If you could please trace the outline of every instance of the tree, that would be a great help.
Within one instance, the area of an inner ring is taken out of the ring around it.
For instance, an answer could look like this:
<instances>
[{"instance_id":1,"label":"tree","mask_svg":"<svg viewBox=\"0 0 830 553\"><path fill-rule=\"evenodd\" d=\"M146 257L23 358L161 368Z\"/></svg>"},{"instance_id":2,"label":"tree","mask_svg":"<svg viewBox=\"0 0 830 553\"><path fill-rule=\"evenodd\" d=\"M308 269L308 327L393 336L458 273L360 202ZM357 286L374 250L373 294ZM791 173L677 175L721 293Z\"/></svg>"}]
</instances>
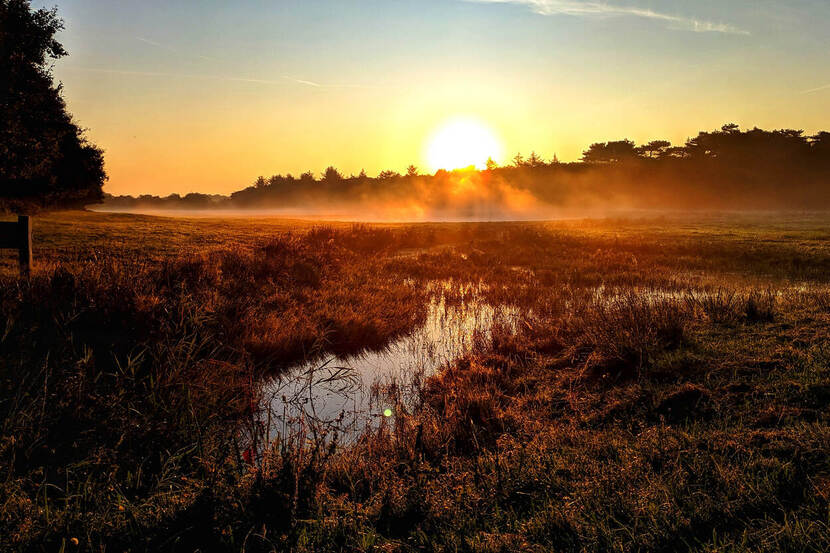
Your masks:
<instances>
[{"instance_id":1,"label":"tree","mask_svg":"<svg viewBox=\"0 0 830 553\"><path fill-rule=\"evenodd\" d=\"M635 158L637 157L635 145L632 141L625 139L626 140L615 141L604 143L593 143L583 154L583 161L590 163L613 163Z\"/></svg>"},{"instance_id":2,"label":"tree","mask_svg":"<svg viewBox=\"0 0 830 553\"><path fill-rule=\"evenodd\" d=\"M418 175L418 171L417 167L413 165L409 165L406 172L406 176L409 177L417 177Z\"/></svg>"},{"instance_id":3,"label":"tree","mask_svg":"<svg viewBox=\"0 0 830 553\"><path fill-rule=\"evenodd\" d=\"M268 180L267 182L264 176L259 176L256 180L254 186L255 188L260 189L264 188L268 186Z\"/></svg>"},{"instance_id":4,"label":"tree","mask_svg":"<svg viewBox=\"0 0 830 553\"><path fill-rule=\"evenodd\" d=\"M540 166L544 165L544 161L541 157L537 155L535 151L532 151L525 164L529 167L534 168L540 167Z\"/></svg>"},{"instance_id":5,"label":"tree","mask_svg":"<svg viewBox=\"0 0 830 553\"><path fill-rule=\"evenodd\" d=\"M102 186L106 179L102 150L87 141L82 130L72 120L61 94L61 86L53 83L51 61L68 55L55 36L64 26L55 9L33 11L28 0L0 0L0 211L31 211L43 208L62 207L80 207L103 200Z\"/></svg>"},{"instance_id":6,"label":"tree","mask_svg":"<svg viewBox=\"0 0 830 553\"><path fill-rule=\"evenodd\" d=\"M342 181L343 177L339 171L333 166L330 166L326 168L322 177L322 181L328 183L333 183Z\"/></svg>"},{"instance_id":7,"label":"tree","mask_svg":"<svg viewBox=\"0 0 830 553\"><path fill-rule=\"evenodd\" d=\"M488 157L487 161L486 162L486 170L491 171L497 168L499 166L498 165L492 157Z\"/></svg>"},{"instance_id":8,"label":"tree","mask_svg":"<svg viewBox=\"0 0 830 553\"><path fill-rule=\"evenodd\" d=\"M398 172L391 170L383 170L378 175L378 180L389 180L397 178L401 176Z\"/></svg>"},{"instance_id":9,"label":"tree","mask_svg":"<svg viewBox=\"0 0 830 553\"><path fill-rule=\"evenodd\" d=\"M685 147L679 146L674 147L670 147L662 150L659 156L660 159L679 158L684 158L688 156L688 153Z\"/></svg>"},{"instance_id":10,"label":"tree","mask_svg":"<svg viewBox=\"0 0 830 553\"><path fill-rule=\"evenodd\" d=\"M526 164L525 163L524 159L520 152L515 155L517 156L514 156L513 160L515 167L522 167Z\"/></svg>"},{"instance_id":11,"label":"tree","mask_svg":"<svg viewBox=\"0 0 830 553\"><path fill-rule=\"evenodd\" d=\"M811 150L819 159L830 161L830 132L822 131L809 138Z\"/></svg>"},{"instance_id":12,"label":"tree","mask_svg":"<svg viewBox=\"0 0 830 553\"><path fill-rule=\"evenodd\" d=\"M655 140L636 148L636 153L638 155L654 159L655 158L660 158L665 150L671 147L671 142L664 140Z\"/></svg>"}]
</instances>

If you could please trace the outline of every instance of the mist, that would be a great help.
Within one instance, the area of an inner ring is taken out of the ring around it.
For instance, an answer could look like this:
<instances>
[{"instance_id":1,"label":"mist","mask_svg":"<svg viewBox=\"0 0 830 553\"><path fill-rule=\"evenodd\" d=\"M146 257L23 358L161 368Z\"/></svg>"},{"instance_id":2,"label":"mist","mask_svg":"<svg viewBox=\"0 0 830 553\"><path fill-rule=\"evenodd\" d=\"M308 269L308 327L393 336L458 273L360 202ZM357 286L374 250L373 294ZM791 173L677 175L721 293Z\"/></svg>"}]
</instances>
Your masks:
<instances>
[{"instance_id":1,"label":"mist","mask_svg":"<svg viewBox=\"0 0 830 553\"><path fill-rule=\"evenodd\" d=\"M193 193L188 195L107 197L97 210L214 216L277 216L366 221L472 221L535 220L593 216L640 210L713 210L736 211L830 209L830 132L808 137L795 130L765 131L757 128L743 132L732 124L713 132L702 132L681 147L674 147L666 141L653 141L639 147L627 140L591 144L578 163L545 162L534 153L526 159L516 155L513 165L501 167L491 164L482 171L473 167L422 175L411 165L406 175L387 170L375 177L343 175L331 166L318 179L310 171L298 177L283 175L257 178L253 185L226 196Z\"/></svg>"}]
</instances>

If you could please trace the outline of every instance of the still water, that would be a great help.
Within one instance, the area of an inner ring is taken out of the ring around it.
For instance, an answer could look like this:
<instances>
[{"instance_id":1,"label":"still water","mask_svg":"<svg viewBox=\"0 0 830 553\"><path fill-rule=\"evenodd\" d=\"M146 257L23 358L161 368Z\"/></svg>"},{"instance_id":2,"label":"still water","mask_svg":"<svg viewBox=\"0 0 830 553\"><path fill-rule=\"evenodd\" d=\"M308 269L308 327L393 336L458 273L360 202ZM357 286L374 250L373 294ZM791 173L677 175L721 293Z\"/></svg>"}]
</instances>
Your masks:
<instances>
[{"instance_id":1,"label":"still water","mask_svg":"<svg viewBox=\"0 0 830 553\"><path fill-rule=\"evenodd\" d=\"M341 439L355 438L365 428L386 418L395 417L395 409L411 400L420 382L443 366L470 352L477 342L486 343L495 322L514 328L519 314L515 309L502 306L495 307L470 297L465 301L448 303L440 293L429 305L425 323L406 336L391 342L381 350L340 357L333 356L297 365L264 385L262 411L269 438L286 435L301 425L312 426L327 432L337 431Z\"/></svg>"}]
</instances>

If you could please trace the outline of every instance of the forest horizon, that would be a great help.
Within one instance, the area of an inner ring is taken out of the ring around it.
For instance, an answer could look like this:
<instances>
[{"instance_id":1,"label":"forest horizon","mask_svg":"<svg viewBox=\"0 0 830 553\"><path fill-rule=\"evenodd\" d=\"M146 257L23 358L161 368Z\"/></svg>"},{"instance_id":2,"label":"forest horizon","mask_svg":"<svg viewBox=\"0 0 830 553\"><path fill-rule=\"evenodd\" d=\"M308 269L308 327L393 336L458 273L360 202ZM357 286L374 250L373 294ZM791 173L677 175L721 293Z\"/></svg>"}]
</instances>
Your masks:
<instances>
[{"instance_id":1,"label":"forest horizon","mask_svg":"<svg viewBox=\"0 0 830 553\"><path fill-rule=\"evenodd\" d=\"M483 168L472 166L426 173L412 164L402 173L389 169L371 178L365 173L346 175L331 165L317 176L312 172L257 177L251 185L227 195L189 194L122 196L106 195L102 203L94 208L105 211L166 212L230 212L347 218L359 220L510 220L554 218L634 210L813 210L830 208L830 189L825 185L830 175L830 133L822 131L810 136L800 130L784 129L769 131L756 128L742 130L736 124L727 124L714 131L702 131L679 147L666 140L651 140L640 146L628 139L590 144L578 162L562 162L555 156L548 160L533 151L525 157L520 152L505 166L488 157Z\"/></svg>"}]
</instances>

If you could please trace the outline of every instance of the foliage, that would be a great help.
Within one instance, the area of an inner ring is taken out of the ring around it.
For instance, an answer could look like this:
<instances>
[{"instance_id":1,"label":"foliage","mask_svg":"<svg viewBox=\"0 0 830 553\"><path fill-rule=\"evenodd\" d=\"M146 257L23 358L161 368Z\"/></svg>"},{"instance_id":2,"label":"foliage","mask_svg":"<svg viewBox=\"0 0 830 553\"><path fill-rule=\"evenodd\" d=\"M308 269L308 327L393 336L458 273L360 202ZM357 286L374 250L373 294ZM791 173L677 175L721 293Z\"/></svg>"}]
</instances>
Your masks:
<instances>
[{"instance_id":1,"label":"foliage","mask_svg":"<svg viewBox=\"0 0 830 553\"><path fill-rule=\"evenodd\" d=\"M209 207L232 209L275 207L341 211L345 208L382 217L389 210L402 218L454 216L476 213L479 218L510 218L557 214L555 210L628 207L637 208L786 209L830 208L830 189L825 185L830 171L830 133L821 132L809 137L797 130L740 130L736 125L726 125L720 130L700 133L680 147L661 139L637 147L630 139L592 144L584 154L582 163L560 163L556 158L548 164L533 151L527 159L519 153L509 166L499 167L490 159L485 170L460 169L421 176L413 165L403 175L388 169L372 179L364 175L346 177L330 166L319 181L308 171L298 179L289 174L257 178L254 185L225 197L215 197ZM165 197L107 197L106 209L165 208L187 209L205 206L194 198Z\"/></svg>"},{"instance_id":2,"label":"foliage","mask_svg":"<svg viewBox=\"0 0 830 553\"><path fill-rule=\"evenodd\" d=\"M82 130L73 122L61 96L61 87L53 85L50 62L68 54L54 36L63 28L55 10L32 10L28 0L0 0L0 89L0 211L30 211L48 207L77 207L102 200L101 187L106 178L102 151L87 141Z\"/></svg>"}]
</instances>

